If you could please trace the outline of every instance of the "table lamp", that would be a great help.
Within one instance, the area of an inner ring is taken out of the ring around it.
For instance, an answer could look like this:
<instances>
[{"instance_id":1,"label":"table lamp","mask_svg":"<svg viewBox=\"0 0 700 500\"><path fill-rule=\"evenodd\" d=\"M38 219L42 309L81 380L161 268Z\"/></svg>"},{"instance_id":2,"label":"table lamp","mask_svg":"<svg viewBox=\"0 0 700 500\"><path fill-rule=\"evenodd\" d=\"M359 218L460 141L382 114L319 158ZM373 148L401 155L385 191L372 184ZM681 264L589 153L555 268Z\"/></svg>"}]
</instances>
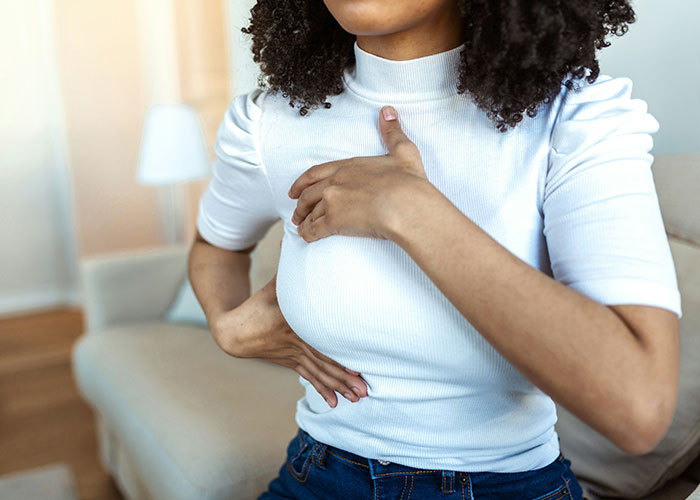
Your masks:
<instances>
[{"instance_id":1,"label":"table lamp","mask_svg":"<svg viewBox=\"0 0 700 500\"><path fill-rule=\"evenodd\" d=\"M155 185L160 187L163 231L166 242L175 244L184 243L184 183L206 177L210 174L210 158L203 130L196 111L193 107L185 104L158 104L150 107L147 112L143 128L137 175L138 182L147 185Z\"/></svg>"}]
</instances>

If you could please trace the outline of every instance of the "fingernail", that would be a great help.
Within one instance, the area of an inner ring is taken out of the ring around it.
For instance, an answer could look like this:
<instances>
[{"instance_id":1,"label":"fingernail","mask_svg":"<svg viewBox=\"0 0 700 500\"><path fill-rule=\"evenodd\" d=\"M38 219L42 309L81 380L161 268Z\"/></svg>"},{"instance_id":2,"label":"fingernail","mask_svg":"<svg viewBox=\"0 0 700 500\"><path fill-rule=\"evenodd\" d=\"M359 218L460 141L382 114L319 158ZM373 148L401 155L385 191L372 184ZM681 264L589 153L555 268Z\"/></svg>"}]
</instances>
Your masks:
<instances>
[{"instance_id":1,"label":"fingernail","mask_svg":"<svg viewBox=\"0 0 700 500\"><path fill-rule=\"evenodd\" d=\"M361 394L360 390L357 387L353 386L351 388L354 393L359 397L362 397Z\"/></svg>"},{"instance_id":2,"label":"fingernail","mask_svg":"<svg viewBox=\"0 0 700 500\"><path fill-rule=\"evenodd\" d=\"M352 402L355 402L352 400L354 400L353 396L349 393L344 393L344 397L348 400Z\"/></svg>"},{"instance_id":3,"label":"fingernail","mask_svg":"<svg viewBox=\"0 0 700 500\"><path fill-rule=\"evenodd\" d=\"M383 110L383 115L385 120L389 121L394 120L397 118L397 114L395 109L391 106L386 106Z\"/></svg>"}]
</instances>

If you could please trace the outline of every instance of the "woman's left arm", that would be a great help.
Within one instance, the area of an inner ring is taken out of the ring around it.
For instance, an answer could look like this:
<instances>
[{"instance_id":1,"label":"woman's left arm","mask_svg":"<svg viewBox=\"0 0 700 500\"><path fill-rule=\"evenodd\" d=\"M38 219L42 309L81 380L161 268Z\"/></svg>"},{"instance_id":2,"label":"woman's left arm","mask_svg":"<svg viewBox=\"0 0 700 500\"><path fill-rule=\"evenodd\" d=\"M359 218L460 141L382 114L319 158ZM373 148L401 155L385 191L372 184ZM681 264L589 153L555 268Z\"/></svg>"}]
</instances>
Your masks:
<instances>
[{"instance_id":1,"label":"woman's left arm","mask_svg":"<svg viewBox=\"0 0 700 500\"><path fill-rule=\"evenodd\" d=\"M472 221L426 179L419 154L414 144L404 135L397 120L380 119L380 130L390 153L376 157L359 157L313 166L293 183L289 196L300 198L293 219L301 236L309 242L334 234L368 236L392 240L403 248L466 319L503 356L540 389L629 454L648 453L664 436L674 415L679 379L679 347L678 318L674 312L660 307L637 305L604 305L559 282L518 258Z\"/></svg>"},{"instance_id":2,"label":"woman's left arm","mask_svg":"<svg viewBox=\"0 0 700 500\"><path fill-rule=\"evenodd\" d=\"M636 454L650 451L665 435L674 413L679 373L678 319L675 313L663 308L639 305L603 305L530 266L505 248L462 213L436 189L427 186L410 194L410 202L402 208L403 217L392 233L392 239L406 251L450 301L493 347L545 393L628 453Z\"/></svg>"}]
</instances>

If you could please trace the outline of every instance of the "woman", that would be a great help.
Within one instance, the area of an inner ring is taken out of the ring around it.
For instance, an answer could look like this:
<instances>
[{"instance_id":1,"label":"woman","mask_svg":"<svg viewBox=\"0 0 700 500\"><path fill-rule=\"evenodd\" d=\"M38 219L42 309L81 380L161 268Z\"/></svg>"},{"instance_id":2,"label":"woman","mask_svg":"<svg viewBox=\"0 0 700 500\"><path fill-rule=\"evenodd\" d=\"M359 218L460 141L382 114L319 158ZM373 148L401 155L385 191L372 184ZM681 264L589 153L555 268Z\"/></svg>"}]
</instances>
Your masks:
<instances>
[{"instance_id":1,"label":"woman","mask_svg":"<svg viewBox=\"0 0 700 500\"><path fill-rule=\"evenodd\" d=\"M609 33L623 34L635 15L627 1L531 2L523 0L324 0L259 0L245 33L252 35L254 57L267 78L257 90L235 97L219 130L212 182L199 203L198 238L190 254L189 275L219 347L235 357L259 357L295 370L307 392L297 405L298 434L288 443L286 461L259 500L286 499L582 499L582 489L558 447L555 400L629 453L645 453L663 437L673 415L678 379L678 325L680 297L651 174L651 135L660 127L643 100L631 98L631 80L600 75L595 53ZM285 224L277 276L249 298L249 253L280 216Z\"/></svg>"}]
</instances>

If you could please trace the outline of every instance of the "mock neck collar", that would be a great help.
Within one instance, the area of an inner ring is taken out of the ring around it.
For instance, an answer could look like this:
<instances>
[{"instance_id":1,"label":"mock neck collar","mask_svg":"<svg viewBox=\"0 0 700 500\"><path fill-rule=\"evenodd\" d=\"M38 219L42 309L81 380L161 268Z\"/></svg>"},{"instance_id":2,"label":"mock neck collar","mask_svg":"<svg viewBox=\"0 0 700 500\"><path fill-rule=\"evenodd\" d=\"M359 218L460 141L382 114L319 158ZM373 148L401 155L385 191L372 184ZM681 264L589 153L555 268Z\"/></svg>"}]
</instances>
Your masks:
<instances>
[{"instance_id":1,"label":"mock neck collar","mask_svg":"<svg viewBox=\"0 0 700 500\"><path fill-rule=\"evenodd\" d=\"M370 53L360 48L355 40L353 47L355 58L355 65L348 67L344 72L345 83L354 92L366 98L387 104L394 103L432 100L457 95L457 85L459 80L460 54L463 44L449 50L427 56L406 60L394 60L386 59Z\"/></svg>"}]
</instances>

